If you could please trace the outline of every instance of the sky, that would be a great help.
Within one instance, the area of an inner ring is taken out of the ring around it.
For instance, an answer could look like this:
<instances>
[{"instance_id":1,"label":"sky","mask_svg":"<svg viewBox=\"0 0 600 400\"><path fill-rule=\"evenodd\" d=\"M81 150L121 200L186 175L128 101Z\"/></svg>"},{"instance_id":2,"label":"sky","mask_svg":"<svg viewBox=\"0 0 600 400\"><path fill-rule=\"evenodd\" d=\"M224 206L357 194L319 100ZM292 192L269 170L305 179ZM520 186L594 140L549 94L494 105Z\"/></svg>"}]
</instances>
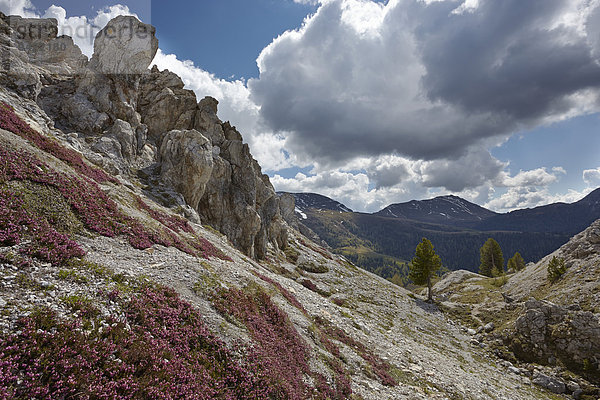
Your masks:
<instances>
[{"instance_id":1,"label":"sky","mask_svg":"<svg viewBox=\"0 0 600 400\"><path fill-rule=\"evenodd\" d=\"M154 62L159 68L174 71L199 98L209 95L219 99L219 117L236 125L277 191L316 192L333 198L358 211L374 212L392 203L454 194L499 212L563 201L578 201L600 184L600 0L313 0L182 0L60 1L0 0L0 12L56 18L64 29L85 26L95 33L117 14L132 14L156 27L160 48ZM93 53L93 35L74 39L88 57Z\"/></svg>"}]
</instances>

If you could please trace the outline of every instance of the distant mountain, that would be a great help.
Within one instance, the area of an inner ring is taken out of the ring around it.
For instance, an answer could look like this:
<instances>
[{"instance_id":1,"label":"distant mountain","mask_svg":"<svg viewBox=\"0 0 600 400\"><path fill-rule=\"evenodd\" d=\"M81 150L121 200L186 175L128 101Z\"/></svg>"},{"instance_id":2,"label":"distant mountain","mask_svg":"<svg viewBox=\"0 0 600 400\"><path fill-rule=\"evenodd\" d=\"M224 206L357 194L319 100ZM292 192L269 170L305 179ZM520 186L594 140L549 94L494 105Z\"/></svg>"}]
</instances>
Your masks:
<instances>
[{"instance_id":1,"label":"distant mountain","mask_svg":"<svg viewBox=\"0 0 600 400\"><path fill-rule=\"evenodd\" d=\"M316 193L289 193L295 198L296 206L296 213L300 215L304 220L306 211L311 209L318 210L325 210L341 212L353 212L352 210L341 203L330 198Z\"/></svg>"},{"instance_id":2,"label":"distant mountain","mask_svg":"<svg viewBox=\"0 0 600 400\"><path fill-rule=\"evenodd\" d=\"M470 226L499 214L467 201L459 197L450 195L451 196L443 196L432 199L420 201L415 200L404 203L393 204L374 214L380 216L385 217L400 218L430 223L457 226Z\"/></svg>"},{"instance_id":3,"label":"distant mountain","mask_svg":"<svg viewBox=\"0 0 600 400\"><path fill-rule=\"evenodd\" d=\"M517 210L506 214L497 214L489 218L474 226L475 229L486 231L496 231L500 230L507 231L535 232L558 233L565 233L571 236L585 229L593 222L600 217L600 188L595 190L583 199L577 202L571 204L561 203L557 203L530 209Z\"/></svg>"},{"instance_id":4,"label":"distant mountain","mask_svg":"<svg viewBox=\"0 0 600 400\"><path fill-rule=\"evenodd\" d=\"M416 246L424 236L432 241L445 266L451 269L466 269L477 271L479 264L479 249L488 238L492 237L498 241L507 260L517 251L528 261L536 261L555 250L568 241L570 237L584 229L600 217L600 188L591 193L585 198L573 204L560 203L502 214L491 211L455 196L445 196L427 200L409 202L391 205L373 214L352 212L339 202L317 194L293 194L297 202L297 211L305 224L324 240L337 252L344 255L363 268L388 278L403 269L400 264L413 258Z\"/></svg>"}]
</instances>

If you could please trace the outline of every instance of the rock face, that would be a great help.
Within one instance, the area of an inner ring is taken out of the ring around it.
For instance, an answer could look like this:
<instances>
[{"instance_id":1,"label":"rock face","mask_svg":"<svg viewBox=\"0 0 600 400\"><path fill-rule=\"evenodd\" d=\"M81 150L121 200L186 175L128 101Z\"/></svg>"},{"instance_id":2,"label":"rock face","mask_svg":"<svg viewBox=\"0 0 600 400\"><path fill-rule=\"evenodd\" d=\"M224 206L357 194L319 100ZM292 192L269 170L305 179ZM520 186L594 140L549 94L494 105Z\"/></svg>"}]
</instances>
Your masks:
<instances>
[{"instance_id":1,"label":"rock face","mask_svg":"<svg viewBox=\"0 0 600 400\"><path fill-rule=\"evenodd\" d=\"M267 176L262 174L260 166L252 156L248 146L242 142L240 133L228 123L221 123L216 114L218 102L212 98L206 98L199 102L193 126L210 138L213 146L214 166L213 172L207 184L205 193L199 204L198 211L202 219L225 234L248 255L252 257L262 258L266 256L267 243L272 243L278 250L287 247L287 232L280 211L279 198L275 192Z\"/></svg>"},{"instance_id":2,"label":"rock face","mask_svg":"<svg viewBox=\"0 0 600 400\"><path fill-rule=\"evenodd\" d=\"M250 257L265 258L269 244L275 251L287 247L287 225L281 215L279 198L237 130L227 122L222 122L217 115L218 100L207 97L198 102L194 92L184 89L184 83L175 73L148 68L156 52L158 44L153 27L143 24L132 17L116 17L97 35L92 60L76 74L59 80L48 82L36 97L38 103L55 122L59 128L79 139L77 146L94 162L114 174L127 178L142 168L151 179L158 179L182 195L187 205L194 209L203 222L219 230Z\"/></svg>"},{"instance_id":3,"label":"rock face","mask_svg":"<svg viewBox=\"0 0 600 400\"><path fill-rule=\"evenodd\" d=\"M213 162L212 147L208 139L195 130L178 131L174 130L169 132L163 137L160 152L161 161L160 166L160 175L163 182L174 188L183 195L188 205L196 209L204 193L207 183L211 176L213 169Z\"/></svg>"},{"instance_id":4,"label":"rock face","mask_svg":"<svg viewBox=\"0 0 600 400\"><path fill-rule=\"evenodd\" d=\"M159 72L155 66L150 73L142 76L139 83L140 89L138 108L142 116L142 122L148 126L148 134L151 139L158 142L164 133L173 130L185 130L195 128L193 123L197 110L197 100L193 91L184 89L184 83L177 75L168 71ZM211 135L205 135L210 139Z\"/></svg>"},{"instance_id":5,"label":"rock face","mask_svg":"<svg viewBox=\"0 0 600 400\"><path fill-rule=\"evenodd\" d=\"M576 306L571 309L548 302L531 299L525 303L525 313L516 320L515 327L515 334L512 340L512 350L522 359L546 364L556 358L566 365L575 370L590 371L598 371L600 360L600 321L598 316L590 312L578 311Z\"/></svg>"},{"instance_id":6,"label":"rock face","mask_svg":"<svg viewBox=\"0 0 600 400\"><path fill-rule=\"evenodd\" d=\"M131 16L119 16L109 22L107 26L97 34L94 44L94 54L90 63L92 68L104 74L141 74L145 72L154 58L158 49L158 40L155 36L155 28L142 22Z\"/></svg>"}]
</instances>

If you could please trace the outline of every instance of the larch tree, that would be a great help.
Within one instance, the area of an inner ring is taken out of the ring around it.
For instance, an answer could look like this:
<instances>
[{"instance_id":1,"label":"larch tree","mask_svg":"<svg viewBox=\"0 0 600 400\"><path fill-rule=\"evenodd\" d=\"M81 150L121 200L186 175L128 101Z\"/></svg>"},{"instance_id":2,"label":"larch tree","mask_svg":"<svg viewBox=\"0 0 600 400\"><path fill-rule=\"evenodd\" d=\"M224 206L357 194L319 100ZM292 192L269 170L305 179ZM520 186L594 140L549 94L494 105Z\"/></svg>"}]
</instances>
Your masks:
<instances>
[{"instance_id":1,"label":"larch tree","mask_svg":"<svg viewBox=\"0 0 600 400\"><path fill-rule=\"evenodd\" d=\"M435 252L432 243L424 237L421 242L417 245L415 255L410 264L409 278L417 285L427 285L428 289L428 302L432 302L433 298L432 293L432 285L431 280L435 273L441 268L442 264L440 257Z\"/></svg>"},{"instance_id":2,"label":"larch tree","mask_svg":"<svg viewBox=\"0 0 600 400\"><path fill-rule=\"evenodd\" d=\"M520 254L519 252L516 252L513 257L508 260L507 267L508 271L512 271L516 272L520 271L525 268L525 262L523 258Z\"/></svg>"},{"instance_id":3,"label":"larch tree","mask_svg":"<svg viewBox=\"0 0 600 400\"><path fill-rule=\"evenodd\" d=\"M489 277L500 275L504 273L504 260L501 248L497 241L492 238L489 238L480 249L480 262L479 273Z\"/></svg>"}]
</instances>

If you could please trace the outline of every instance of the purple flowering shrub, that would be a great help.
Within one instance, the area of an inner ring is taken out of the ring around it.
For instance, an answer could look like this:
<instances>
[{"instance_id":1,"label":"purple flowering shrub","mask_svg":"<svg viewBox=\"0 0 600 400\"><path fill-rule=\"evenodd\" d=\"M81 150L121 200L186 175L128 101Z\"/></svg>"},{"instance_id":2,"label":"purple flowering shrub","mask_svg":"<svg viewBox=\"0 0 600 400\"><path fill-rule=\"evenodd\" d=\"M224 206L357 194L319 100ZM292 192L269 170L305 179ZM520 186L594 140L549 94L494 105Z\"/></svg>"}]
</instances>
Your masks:
<instances>
[{"instance_id":1,"label":"purple flowering shrub","mask_svg":"<svg viewBox=\"0 0 600 400\"><path fill-rule=\"evenodd\" d=\"M22 137L30 142L40 149L51 154L62 161L68 164L81 174L99 183L110 182L117 184L120 182L115 178L110 176L100 169L92 167L85 163L81 155L75 151L64 147L55 140L42 135L35 131L16 114L11 106L0 101L0 128L10 131Z\"/></svg>"},{"instance_id":2,"label":"purple flowering shrub","mask_svg":"<svg viewBox=\"0 0 600 400\"><path fill-rule=\"evenodd\" d=\"M178 216L171 216L156 210L152 208L141 199L140 197L136 196L136 203L139 209L146 211L153 219L159 222L175 232L179 232L182 231L188 233L194 233L194 231L187 220Z\"/></svg>"},{"instance_id":3,"label":"purple flowering shrub","mask_svg":"<svg viewBox=\"0 0 600 400\"><path fill-rule=\"evenodd\" d=\"M286 314L273 303L267 294L260 290L250 293L234 288L227 290L221 289L214 300L214 304L218 311L224 314L232 316L241 321L247 328L255 344L254 350L255 356L265 364L270 387L275 398L296 400L307 399L309 389L303 381L303 376L310 373L308 362L309 348L292 326Z\"/></svg>"},{"instance_id":4,"label":"purple flowering shrub","mask_svg":"<svg viewBox=\"0 0 600 400\"><path fill-rule=\"evenodd\" d=\"M286 314L273 303L268 295L259 289L253 292L246 292L233 288L227 290L223 289L219 290L213 302L218 311L227 316L232 316L243 323L248 330L254 342L254 346L251 352L254 358L264 364L268 378L271 397L279 399L303 399L307 398L326 399L347 399L352 393L350 382L342 365L335 360L327 361L335 374L333 382L328 382L324 375L311 371L308 364L309 354L309 348L292 325ZM312 377L315 384L315 389L306 386L304 379L305 375ZM283 289L279 284L278 289Z\"/></svg>"},{"instance_id":5,"label":"purple flowering shrub","mask_svg":"<svg viewBox=\"0 0 600 400\"><path fill-rule=\"evenodd\" d=\"M83 256L84 252L77 243L70 239L68 235L57 232L46 220L30 213L26 208L22 199L13 193L4 189L0 189L0 245L9 246L20 244L24 236L30 238L29 243L19 249L20 254L41 259L55 264L59 264L72 257Z\"/></svg>"},{"instance_id":6,"label":"purple flowering shrub","mask_svg":"<svg viewBox=\"0 0 600 400\"><path fill-rule=\"evenodd\" d=\"M304 315L309 316L306 310L303 306L288 290L284 288L277 282L272 279L265 276L259 273L255 273L255 275L264 281L269 283L277 288L280 293L285 297L287 301L295 307L299 309Z\"/></svg>"},{"instance_id":7,"label":"purple flowering shrub","mask_svg":"<svg viewBox=\"0 0 600 400\"><path fill-rule=\"evenodd\" d=\"M58 399L62 398L95 399L265 399L277 398L267 384L262 363L251 355L244 361L206 328L199 313L189 304L180 300L176 293L170 289L161 287L145 287L125 305L126 321L108 320L101 329L98 319L94 325L84 322L88 315L73 321L61 321L49 310L39 310L30 317L20 321L21 327L18 333L0 339L0 399ZM97 328L82 330L83 323Z\"/></svg>"},{"instance_id":8,"label":"purple flowering shrub","mask_svg":"<svg viewBox=\"0 0 600 400\"><path fill-rule=\"evenodd\" d=\"M8 150L0 146L0 185L12 181L28 181L54 188L66 201L86 228L103 236L112 237L119 235L125 235L133 247L139 249L146 249L155 244L175 247L190 254L205 257L218 257L229 260L224 254L204 238L200 238L195 235L193 239L182 239L167 226L158 231L148 229L138 221L120 211L115 203L100 188L96 182L84 177L80 179L53 171L47 165L28 153ZM33 238L33 242L26 251L28 255L59 264L72 257L84 255L82 251L67 235L57 232L44 215L38 215L25 209L23 199L8 188L3 188L0 199L0 244L9 245L18 244L24 237ZM186 232L192 228L178 219L160 215L161 219L174 228ZM176 220L179 227L174 226Z\"/></svg>"},{"instance_id":9,"label":"purple flowering shrub","mask_svg":"<svg viewBox=\"0 0 600 400\"><path fill-rule=\"evenodd\" d=\"M310 290L314 292L319 294L324 297L328 297L332 295L331 294L330 292L319 289L316 284L309 279L302 279L300 282L301 285Z\"/></svg>"},{"instance_id":10,"label":"purple flowering shrub","mask_svg":"<svg viewBox=\"0 0 600 400\"><path fill-rule=\"evenodd\" d=\"M327 363L334 373L334 381L333 385L327 383L325 377L319 374L311 373L316 383L316 388L323 398L332 399L346 399L352 393L350 380L347 376L347 372L340 361L341 355L339 348L329 338L326 333L322 331L318 325L314 326L320 342L327 351L335 357L335 359L326 359ZM300 310L307 318L312 319L307 311L292 293L291 293L280 284L272 279L256 272L252 272L259 278L275 287L289 303Z\"/></svg>"}]
</instances>

